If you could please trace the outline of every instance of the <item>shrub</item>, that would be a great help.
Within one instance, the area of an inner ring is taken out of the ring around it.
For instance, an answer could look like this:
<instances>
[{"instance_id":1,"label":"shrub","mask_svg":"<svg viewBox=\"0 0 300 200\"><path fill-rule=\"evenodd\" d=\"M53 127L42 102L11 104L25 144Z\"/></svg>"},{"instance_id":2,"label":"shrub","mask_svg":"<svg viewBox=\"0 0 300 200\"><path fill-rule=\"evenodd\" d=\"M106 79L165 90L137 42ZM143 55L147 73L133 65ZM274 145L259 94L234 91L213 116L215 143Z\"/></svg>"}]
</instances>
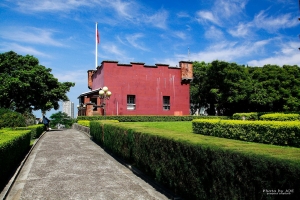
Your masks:
<instances>
[{"instance_id":1,"label":"shrub","mask_svg":"<svg viewBox=\"0 0 300 200\"><path fill-rule=\"evenodd\" d=\"M34 125L25 127L17 127L16 130L31 130L31 139L39 138L40 136L44 131L44 125L42 124L36 124L38 125Z\"/></svg>"},{"instance_id":2,"label":"shrub","mask_svg":"<svg viewBox=\"0 0 300 200\"><path fill-rule=\"evenodd\" d=\"M277 113L268 113L270 114L265 114L261 116L260 115L260 120L273 121L298 121L300 116L299 114L295 114L289 113L291 114Z\"/></svg>"},{"instance_id":3,"label":"shrub","mask_svg":"<svg viewBox=\"0 0 300 200\"><path fill-rule=\"evenodd\" d=\"M193 121L193 132L198 134L209 135L213 136L226 138L246 141L262 143L279 145L284 146L289 146L300 147L300 122L280 122L258 121L252 121L230 120L217 120L197 119Z\"/></svg>"},{"instance_id":4,"label":"shrub","mask_svg":"<svg viewBox=\"0 0 300 200\"><path fill-rule=\"evenodd\" d=\"M11 130L7 129L3 130L3 128L0 132L0 178L0 188L2 188L7 182L11 172L11 170L18 166L18 164L21 160L23 158L24 154L28 149L30 144L31 132L30 130Z\"/></svg>"},{"instance_id":5,"label":"shrub","mask_svg":"<svg viewBox=\"0 0 300 200\"><path fill-rule=\"evenodd\" d=\"M150 116L132 115L127 115L129 116L123 115L119 115L117 116L78 116L77 119L80 120L87 120L91 121L104 120L117 120L120 122L151 122L170 121L191 121L194 119L200 118L213 119L217 118L218 119L228 119L228 117L226 116L154 116L148 115Z\"/></svg>"},{"instance_id":6,"label":"shrub","mask_svg":"<svg viewBox=\"0 0 300 200\"><path fill-rule=\"evenodd\" d=\"M236 120L258 120L258 113L254 112L249 112L251 113L237 113L233 114L232 118Z\"/></svg>"},{"instance_id":7,"label":"shrub","mask_svg":"<svg viewBox=\"0 0 300 200\"><path fill-rule=\"evenodd\" d=\"M91 121L90 125L91 135L93 135L95 140L114 153L130 161L144 171L152 176L159 182L170 188L182 197L186 199L267 199L270 197L262 190L269 189L294 189L294 192L287 198L294 199L300 195L300 191L297 189L300 182L300 170L299 156L294 154L294 159L289 158L292 156L290 150L299 153L297 148L279 147L255 143L249 144L244 142L184 133L177 132L162 134L159 130L146 127L133 126L127 123L107 123ZM278 159L277 154L281 154L285 156ZM226 142L232 143L230 148ZM285 154L290 154L288 159ZM219 144L212 142L217 140ZM260 151L253 151L255 149Z\"/></svg>"},{"instance_id":8,"label":"shrub","mask_svg":"<svg viewBox=\"0 0 300 200\"><path fill-rule=\"evenodd\" d=\"M0 113L0 128L3 127L22 127L26 126L25 118L19 113L12 111L8 111L6 108L6 112L2 110Z\"/></svg>"},{"instance_id":9,"label":"shrub","mask_svg":"<svg viewBox=\"0 0 300 200\"><path fill-rule=\"evenodd\" d=\"M88 127L90 126L90 121L86 120L78 120L77 124L78 122L78 124L83 126Z\"/></svg>"}]
</instances>

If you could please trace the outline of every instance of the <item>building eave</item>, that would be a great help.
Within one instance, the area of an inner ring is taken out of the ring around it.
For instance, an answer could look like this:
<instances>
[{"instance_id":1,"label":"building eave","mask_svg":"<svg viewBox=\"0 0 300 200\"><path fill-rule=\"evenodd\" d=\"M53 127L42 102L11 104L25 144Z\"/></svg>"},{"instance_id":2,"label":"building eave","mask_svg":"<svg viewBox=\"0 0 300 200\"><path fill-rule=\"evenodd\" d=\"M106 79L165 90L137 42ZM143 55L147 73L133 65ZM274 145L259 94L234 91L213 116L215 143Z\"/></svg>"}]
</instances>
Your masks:
<instances>
[{"instance_id":1,"label":"building eave","mask_svg":"<svg viewBox=\"0 0 300 200\"><path fill-rule=\"evenodd\" d=\"M78 96L78 99L83 96L86 96L97 92L97 93L103 88L101 88L94 90L90 91L80 94L80 96Z\"/></svg>"}]
</instances>

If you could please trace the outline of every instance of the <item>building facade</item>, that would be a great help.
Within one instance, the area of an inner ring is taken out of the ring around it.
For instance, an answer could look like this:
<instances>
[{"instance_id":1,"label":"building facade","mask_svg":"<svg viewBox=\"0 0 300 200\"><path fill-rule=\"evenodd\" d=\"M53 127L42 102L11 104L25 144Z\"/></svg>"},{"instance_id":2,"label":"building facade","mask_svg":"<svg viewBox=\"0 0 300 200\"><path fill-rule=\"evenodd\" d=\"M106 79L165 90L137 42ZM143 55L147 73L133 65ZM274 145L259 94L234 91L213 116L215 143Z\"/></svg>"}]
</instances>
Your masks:
<instances>
[{"instance_id":1,"label":"building facade","mask_svg":"<svg viewBox=\"0 0 300 200\"><path fill-rule=\"evenodd\" d=\"M190 82L193 78L192 74L192 62L183 61L179 62L179 67L172 67L166 64L145 65L144 63L132 62L129 64L119 64L118 61L103 61L99 67L95 70L88 70L88 87L90 91L83 93L78 97L79 99L78 115L103 115L105 110L106 115L190 115ZM99 98L99 90L105 86L113 93L108 101ZM102 106L105 102L105 107Z\"/></svg>"},{"instance_id":2,"label":"building facade","mask_svg":"<svg viewBox=\"0 0 300 200\"><path fill-rule=\"evenodd\" d=\"M74 103L70 101L66 101L62 102L62 112L65 113L72 118L74 118Z\"/></svg>"}]
</instances>

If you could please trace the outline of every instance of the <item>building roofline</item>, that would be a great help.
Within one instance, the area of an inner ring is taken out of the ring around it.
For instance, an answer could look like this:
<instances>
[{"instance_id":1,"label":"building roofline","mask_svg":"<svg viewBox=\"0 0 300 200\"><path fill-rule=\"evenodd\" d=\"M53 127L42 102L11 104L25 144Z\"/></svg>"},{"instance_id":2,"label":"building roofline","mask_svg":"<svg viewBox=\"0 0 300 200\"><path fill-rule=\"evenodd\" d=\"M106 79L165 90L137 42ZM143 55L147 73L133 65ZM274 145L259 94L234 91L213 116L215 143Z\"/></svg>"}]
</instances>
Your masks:
<instances>
[{"instance_id":1,"label":"building roofline","mask_svg":"<svg viewBox=\"0 0 300 200\"><path fill-rule=\"evenodd\" d=\"M84 96L98 92L103 88L98 88L98 89L90 91L80 94L81 95L77 97L79 98L81 97Z\"/></svg>"},{"instance_id":2,"label":"building roofline","mask_svg":"<svg viewBox=\"0 0 300 200\"><path fill-rule=\"evenodd\" d=\"M118 63L120 61L110 60L104 60L101 62L101 66L103 62L110 63Z\"/></svg>"},{"instance_id":3,"label":"building roofline","mask_svg":"<svg viewBox=\"0 0 300 200\"><path fill-rule=\"evenodd\" d=\"M169 64L157 63L154 65L159 66L169 66Z\"/></svg>"},{"instance_id":4,"label":"building roofline","mask_svg":"<svg viewBox=\"0 0 300 200\"><path fill-rule=\"evenodd\" d=\"M130 62L130 64L135 64L144 65L146 63L142 62Z\"/></svg>"},{"instance_id":5,"label":"building roofline","mask_svg":"<svg viewBox=\"0 0 300 200\"><path fill-rule=\"evenodd\" d=\"M194 62L190 61L179 61L179 63L188 63L192 64Z\"/></svg>"}]
</instances>

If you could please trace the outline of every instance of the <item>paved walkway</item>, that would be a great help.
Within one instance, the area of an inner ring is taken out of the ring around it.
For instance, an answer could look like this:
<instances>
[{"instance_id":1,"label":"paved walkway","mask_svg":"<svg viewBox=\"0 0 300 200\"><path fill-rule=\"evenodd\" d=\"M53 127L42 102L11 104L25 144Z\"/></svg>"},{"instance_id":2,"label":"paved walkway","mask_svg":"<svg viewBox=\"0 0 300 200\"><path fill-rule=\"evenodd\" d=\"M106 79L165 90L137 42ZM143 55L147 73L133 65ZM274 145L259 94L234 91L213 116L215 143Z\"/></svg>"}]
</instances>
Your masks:
<instances>
[{"instance_id":1,"label":"paved walkway","mask_svg":"<svg viewBox=\"0 0 300 200\"><path fill-rule=\"evenodd\" d=\"M92 141L83 133L73 129L47 132L36 145L27 160L6 198L15 200L20 199L32 200L45 199L65 200L74 199L82 200L87 199L93 199L97 200L104 199L110 200L117 199L169 199L160 193L147 183L134 174L126 167L118 162Z\"/></svg>"}]
</instances>

